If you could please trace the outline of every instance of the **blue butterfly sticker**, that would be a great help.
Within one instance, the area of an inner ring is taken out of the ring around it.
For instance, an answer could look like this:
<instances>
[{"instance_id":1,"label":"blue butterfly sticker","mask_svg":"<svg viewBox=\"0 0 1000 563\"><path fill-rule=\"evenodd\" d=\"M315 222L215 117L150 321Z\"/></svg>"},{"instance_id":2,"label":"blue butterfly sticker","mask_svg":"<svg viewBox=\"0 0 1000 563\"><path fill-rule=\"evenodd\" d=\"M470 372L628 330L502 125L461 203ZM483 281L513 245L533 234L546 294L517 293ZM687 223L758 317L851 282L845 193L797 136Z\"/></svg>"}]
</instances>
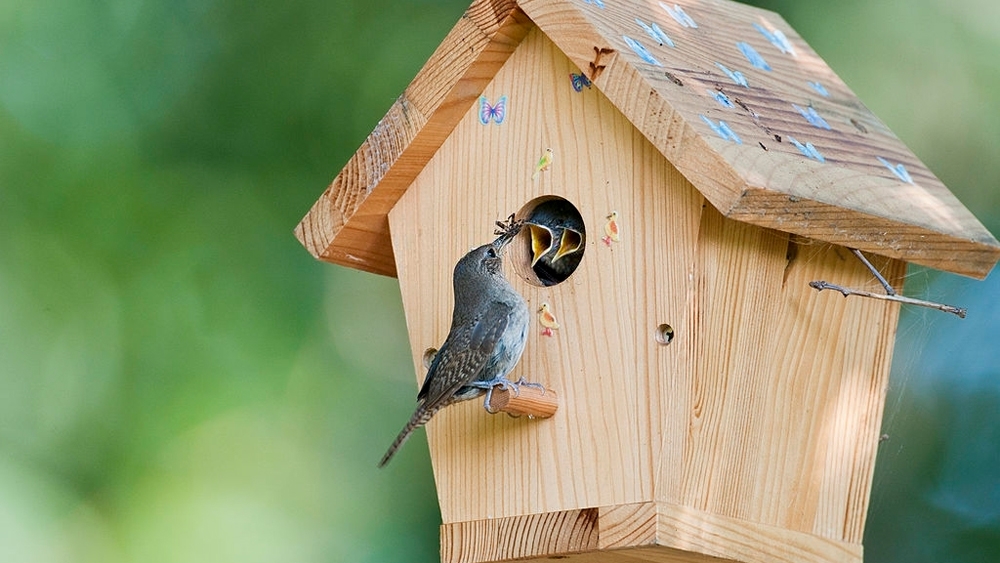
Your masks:
<instances>
[{"instance_id":1,"label":"blue butterfly sticker","mask_svg":"<svg viewBox=\"0 0 1000 563\"><path fill-rule=\"evenodd\" d=\"M714 121L704 115L700 114L700 117L721 139L731 141L737 144L742 144L742 141L738 135L730 128L726 122L721 120L717 122Z\"/></svg>"},{"instance_id":2,"label":"blue butterfly sticker","mask_svg":"<svg viewBox=\"0 0 1000 563\"><path fill-rule=\"evenodd\" d=\"M662 66L662 64L655 58L652 55L642 44L628 36L622 35L623 38L628 46L644 61L649 64L657 66Z\"/></svg>"},{"instance_id":3,"label":"blue butterfly sticker","mask_svg":"<svg viewBox=\"0 0 1000 563\"><path fill-rule=\"evenodd\" d=\"M752 46L745 42L738 42L737 46L739 49L751 64L753 66L768 71L772 70L770 66L756 50Z\"/></svg>"},{"instance_id":4,"label":"blue butterfly sticker","mask_svg":"<svg viewBox=\"0 0 1000 563\"><path fill-rule=\"evenodd\" d=\"M490 105L488 98L482 95L479 100L479 120L482 125L487 125L492 121L498 125L502 124L505 118L506 110L507 96L505 95L499 98L495 105Z\"/></svg>"},{"instance_id":5,"label":"blue butterfly sticker","mask_svg":"<svg viewBox=\"0 0 1000 563\"><path fill-rule=\"evenodd\" d=\"M570 73L571 84L575 92L581 92L584 87L590 88L592 84L590 80L582 73Z\"/></svg>"},{"instance_id":6,"label":"blue butterfly sticker","mask_svg":"<svg viewBox=\"0 0 1000 563\"><path fill-rule=\"evenodd\" d=\"M793 56L796 56L794 49L782 31L778 29L770 31L758 23L754 23L753 25L769 42L780 50L784 54L789 54Z\"/></svg>"},{"instance_id":7,"label":"blue butterfly sticker","mask_svg":"<svg viewBox=\"0 0 1000 563\"><path fill-rule=\"evenodd\" d=\"M647 24L637 17L635 20L637 24L641 26L649 36L661 46L675 47L674 43L656 23Z\"/></svg>"},{"instance_id":8,"label":"blue butterfly sticker","mask_svg":"<svg viewBox=\"0 0 1000 563\"><path fill-rule=\"evenodd\" d=\"M793 108L797 110L810 124L818 128L829 130L831 130L831 128L827 121L816 112L814 108L810 106L805 108L801 107L796 104L792 104Z\"/></svg>"},{"instance_id":9,"label":"blue butterfly sticker","mask_svg":"<svg viewBox=\"0 0 1000 563\"><path fill-rule=\"evenodd\" d=\"M717 90L705 89L709 96L710 96L722 105L727 108L734 108L734 104L732 103L730 99L723 91Z\"/></svg>"},{"instance_id":10,"label":"blue butterfly sticker","mask_svg":"<svg viewBox=\"0 0 1000 563\"><path fill-rule=\"evenodd\" d=\"M825 87L819 82L812 81L808 81L807 84L814 90L821 95L825 97L829 97L829 93Z\"/></svg>"},{"instance_id":11,"label":"blue butterfly sticker","mask_svg":"<svg viewBox=\"0 0 1000 563\"><path fill-rule=\"evenodd\" d=\"M679 5L675 4L671 7L659 1L659 4L677 23L686 28L699 28L696 23Z\"/></svg>"},{"instance_id":12,"label":"blue butterfly sticker","mask_svg":"<svg viewBox=\"0 0 1000 563\"><path fill-rule=\"evenodd\" d=\"M902 181L910 184L914 183L910 175L902 163L898 163L894 166L887 160L879 156L880 157L875 157L898 178Z\"/></svg>"},{"instance_id":13,"label":"blue butterfly sticker","mask_svg":"<svg viewBox=\"0 0 1000 563\"><path fill-rule=\"evenodd\" d=\"M721 70L735 83L740 86L747 88L749 88L749 86L746 78L741 72L732 70L720 63L716 62L716 66Z\"/></svg>"},{"instance_id":14,"label":"blue butterfly sticker","mask_svg":"<svg viewBox=\"0 0 1000 563\"><path fill-rule=\"evenodd\" d=\"M822 163L826 163L826 160L820 152L815 148L811 142L804 143L804 145L791 136L787 136L788 139L804 156Z\"/></svg>"}]
</instances>

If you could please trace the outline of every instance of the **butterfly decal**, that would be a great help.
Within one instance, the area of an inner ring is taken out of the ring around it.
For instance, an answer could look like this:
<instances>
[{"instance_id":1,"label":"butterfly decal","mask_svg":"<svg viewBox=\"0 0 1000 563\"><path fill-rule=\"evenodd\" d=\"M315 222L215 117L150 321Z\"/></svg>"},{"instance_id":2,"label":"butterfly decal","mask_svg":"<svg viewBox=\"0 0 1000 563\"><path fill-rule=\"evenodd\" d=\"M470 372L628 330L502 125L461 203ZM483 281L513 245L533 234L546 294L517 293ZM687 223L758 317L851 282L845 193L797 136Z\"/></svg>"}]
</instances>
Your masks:
<instances>
[{"instance_id":1,"label":"butterfly decal","mask_svg":"<svg viewBox=\"0 0 1000 563\"><path fill-rule=\"evenodd\" d=\"M875 157L901 181L911 184L915 183L912 178L902 163L897 163L894 165L889 161L879 156Z\"/></svg>"},{"instance_id":2,"label":"butterfly decal","mask_svg":"<svg viewBox=\"0 0 1000 563\"><path fill-rule=\"evenodd\" d=\"M703 121L722 139L733 142L737 144L742 144L742 140L740 138L729 126L725 121L720 120L716 122L704 115L700 115Z\"/></svg>"},{"instance_id":3,"label":"butterfly decal","mask_svg":"<svg viewBox=\"0 0 1000 563\"><path fill-rule=\"evenodd\" d=\"M771 71L772 70L770 66L762 56L749 44L745 42L738 42L737 46L750 63L754 67L767 71Z\"/></svg>"},{"instance_id":4,"label":"butterfly decal","mask_svg":"<svg viewBox=\"0 0 1000 563\"><path fill-rule=\"evenodd\" d=\"M760 33L773 45L777 48L784 54L789 54L793 56L796 56L795 50L784 34L780 29L775 29L771 31L758 23L754 23L753 27Z\"/></svg>"},{"instance_id":5,"label":"butterfly decal","mask_svg":"<svg viewBox=\"0 0 1000 563\"><path fill-rule=\"evenodd\" d=\"M825 97L829 97L829 93L825 87L819 82L811 81L807 82L807 84L816 91L816 92Z\"/></svg>"},{"instance_id":6,"label":"butterfly decal","mask_svg":"<svg viewBox=\"0 0 1000 563\"><path fill-rule=\"evenodd\" d=\"M676 4L672 7L660 2L660 6L679 24L683 27L688 28L698 28L697 24L680 6Z\"/></svg>"},{"instance_id":7,"label":"butterfly decal","mask_svg":"<svg viewBox=\"0 0 1000 563\"><path fill-rule=\"evenodd\" d=\"M710 97L711 97L721 104L722 106L730 109L735 107L731 100L725 93L720 90L714 90L706 89L706 91Z\"/></svg>"},{"instance_id":8,"label":"butterfly decal","mask_svg":"<svg viewBox=\"0 0 1000 563\"><path fill-rule=\"evenodd\" d=\"M735 83L746 88L749 88L748 82L745 76L739 71L735 71L716 61L716 66L721 70Z\"/></svg>"},{"instance_id":9,"label":"butterfly decal","mask_svg":"<svg viewBox=\"0 0 1000 563\"><path fill-rule=\"evenodd\" d=\"M584 87L590 88L592 85L591 81L582 73L570 73L571 82L573 89L577 92L581 92Z\"/></svg>"},{"instance_id":10,"label":"butterfly decal","mask_svg":"<svg viewBox=\"0 0 1000 563\"><path fill-rule=\"evenodd\" d=\"M642 44L628 36L622 35L623 38L626 43L635 53L638 56L645 62L651 65L659 66L663 66Z\"/></svg>"},{"instance_id":11,"label":"butterfly decal","mask_svg":"<svg viewBox=\"0 0 1000 563\"><path fill-rule=\"evenodd\" d=\"M482 125L487 125L492 121L498 125L502 124L506 115L506 110L507 96L505 95L500 97L494 105L490 105L488 98L484 96L479 97L479 120Z\"/></svg>"},{"instance_id":12,"label":"butterfly decal","mask_svg":"<svg viewBox=\"0 0 1000 563\"><path fill-rule=\"evenodd\" d=\"M831 130L831 127L825 119L817 113L815 109L811 106L804 108L793 103L792 105L794 109L800 113L809 123L815 127L824 129Z\"/></svg>"},{"instance_id":13,"label":"butterfly decal","mask_svg":"<svg viewBox=\"0 0 1000 563\"><path fill-rule=\"evenodd\" d=\"M825 158L815 147L810 141L803 144L791 136L787 136L788 139L804 156L822 163L826 162Z\"/></svg>"},{"instance_id":14,"label":"butterfly decal","mask_svg":"<svg viewBox=\"0 0 1000 563\"><path fill-rule=\"evenodd\" d=\"M658 25L657 23L653 22L647 24L637 17L635 21L658 45L662 46L675 47L675 44Z\"/></svg>"}]
</instances>

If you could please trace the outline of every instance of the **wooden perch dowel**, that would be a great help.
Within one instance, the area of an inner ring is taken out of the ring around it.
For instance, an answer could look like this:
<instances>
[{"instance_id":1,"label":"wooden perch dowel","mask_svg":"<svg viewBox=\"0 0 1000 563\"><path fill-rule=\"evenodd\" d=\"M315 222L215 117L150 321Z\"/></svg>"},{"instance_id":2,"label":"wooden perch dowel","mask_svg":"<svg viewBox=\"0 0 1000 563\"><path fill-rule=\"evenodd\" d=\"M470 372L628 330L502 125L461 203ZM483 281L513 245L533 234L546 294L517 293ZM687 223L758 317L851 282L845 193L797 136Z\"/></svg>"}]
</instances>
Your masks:
<instances>
[{"instance_id":1,"label":"wooden perch dowel","mask_svg":"<svg viewBox=\"0 0 1000 563\"><path fill-rule=\"evenodd\" d=\"M504 412L513 416L519 416L526 415L533 418L548 418L554 415L558 408L558 397L554 391L530 385L520 384L518 391L509 390L501 386L494 387L490 400L489 407L490 412Z\"/></svg>"}]
</instances>

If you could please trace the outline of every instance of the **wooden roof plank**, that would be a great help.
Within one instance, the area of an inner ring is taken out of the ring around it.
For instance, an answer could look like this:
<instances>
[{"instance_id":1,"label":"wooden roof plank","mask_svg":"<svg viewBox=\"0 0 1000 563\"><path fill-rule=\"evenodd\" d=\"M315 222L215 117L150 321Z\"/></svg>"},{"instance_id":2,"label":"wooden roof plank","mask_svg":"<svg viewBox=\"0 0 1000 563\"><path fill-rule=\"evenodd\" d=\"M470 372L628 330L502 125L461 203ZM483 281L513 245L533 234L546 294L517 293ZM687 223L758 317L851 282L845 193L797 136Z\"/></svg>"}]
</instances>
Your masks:
<instances>
[{"instance_id":1,"label":"wooden roof plank","mask_svg":"<svg viewBox=\"0 0 1000 563\"><path fill-rule=\"evenodd\" d=\"M395 264L389 237L387 214L392 207L527 33L530 24L513 0L475 0L421 70L295 229L295 235L310 252L319 259L374 273L395 276Z\"/></svg>"},{"instance_id":2,"label":"wooden roof plank","mask_svg":"<svg viewBox=\"0 0 1000 563\"><path fill-rule=\"evenodd\" d=\"M726 217L983 279L1000 257L1000 244L915 155L854 94L777 13L723 0L683 0L676 2L603 3L559 0L522 0L521 7L543 32L580 67L589 71L594 84ZM679 23L667 9L679 6L695 26ZM744 50L757 54L767 69L756 67ZM780 47L770 41L779 35L785 39Z\"/></svg>"},{"instance_id":3,"label":"wooden roof plank","mask_svg":"<svg viewBox=\"0 0 1000 563\"><path fill-rule=\"evenodd\" d=\"M1000 258L1000 244L923 163L872 113L793 29L778 14L726 0L641 1L618 4L593 0L476 0L295 230L297 238L319 259L394 277L395 269L386 215L535 24L682 174L726 217L977 278L984 278Z\"/></svg>"}]
</instances>

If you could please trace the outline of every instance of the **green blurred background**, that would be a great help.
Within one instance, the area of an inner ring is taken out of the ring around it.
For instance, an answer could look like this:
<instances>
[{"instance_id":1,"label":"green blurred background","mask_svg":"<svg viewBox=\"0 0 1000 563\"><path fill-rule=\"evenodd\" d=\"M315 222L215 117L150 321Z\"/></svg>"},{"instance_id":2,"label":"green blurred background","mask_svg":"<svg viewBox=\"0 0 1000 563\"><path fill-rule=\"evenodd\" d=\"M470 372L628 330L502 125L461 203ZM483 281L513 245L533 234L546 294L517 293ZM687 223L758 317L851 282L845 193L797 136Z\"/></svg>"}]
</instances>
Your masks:
<instances>
[{"instance_id":1,"label":"green blurred background","mask_svg":"<svg viewBox=\"0 0 1000 563\"><path fill-rule=\"evenodd\" d=\"M428 562L437 560L439 516L424 435L420 432L386 471L373 466L411 411L415 389L396 281L316 262L296 243L291 230L458 19L470 0L237 2L229 0L8 0L0 6L0 562ZM983 561L1000 555L1000 274L981 282L912 268L907 293L970 307L965 321L932 311L904 310L900 332L865 544L867 562ZM784 1L760 3L781 13L993 232L1000 233L1000 7L996 0Z\"/></svg>"}]
</instances>

